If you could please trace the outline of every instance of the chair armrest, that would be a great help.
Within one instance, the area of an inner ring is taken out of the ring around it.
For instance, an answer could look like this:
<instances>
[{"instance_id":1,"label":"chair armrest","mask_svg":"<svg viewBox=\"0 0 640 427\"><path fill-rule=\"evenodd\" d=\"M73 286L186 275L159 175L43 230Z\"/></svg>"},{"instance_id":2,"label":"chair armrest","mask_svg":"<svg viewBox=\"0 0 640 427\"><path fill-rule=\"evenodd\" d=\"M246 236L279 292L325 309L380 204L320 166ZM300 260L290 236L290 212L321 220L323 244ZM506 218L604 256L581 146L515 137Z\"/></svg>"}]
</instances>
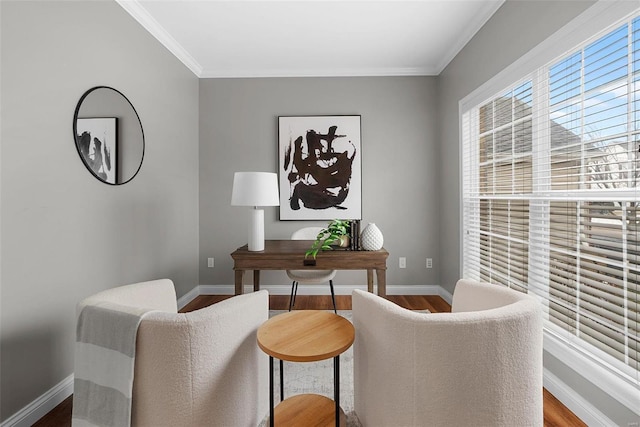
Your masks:
<instances>
[{"instance_id":1,"label":"chair armrest","mask_svg":"<svg viewBox=\"0 0 640 427\"><path fill-rule=\"evenodd\" d=\"M481 311L502 307L516 302L523 299L528 299L532 297L500 285L478 282L473 280L463 279L459 279L454 290L452 305L452 312L458 312Z\"/></svg>"},{"instance_id":2,"label":"chair armrest","mask_svg":"<svg viewBox=\"0 0 640 427\"><path fill-rule=\"evenodd\" d=\"M257 347L257 328L268 319L268 291L263 291L237 296L193 312L172 314L159 312L148 314L139 327L134 387L135 411L133 421L155 426L184 425L210 425L213 419L216 425L256 426L268 412L268 357Z\"/></svg>"},{"instance_id":3,"label":"chair armrest","mask_svg":"<svg viewBox=\"0 0 640 427\"><path fill-rule=\"evenodd\" d=\"M94 304L98 302L109 302L121 305L139 308L147 308L151 310L156 310L173 313L177 313L177 300L174 285L172 281L168 279L160 279L111 288L91 296L79 302L77 306L77 314L79 314L84 306L90 304Z\"/></svg>"}]
</instances>

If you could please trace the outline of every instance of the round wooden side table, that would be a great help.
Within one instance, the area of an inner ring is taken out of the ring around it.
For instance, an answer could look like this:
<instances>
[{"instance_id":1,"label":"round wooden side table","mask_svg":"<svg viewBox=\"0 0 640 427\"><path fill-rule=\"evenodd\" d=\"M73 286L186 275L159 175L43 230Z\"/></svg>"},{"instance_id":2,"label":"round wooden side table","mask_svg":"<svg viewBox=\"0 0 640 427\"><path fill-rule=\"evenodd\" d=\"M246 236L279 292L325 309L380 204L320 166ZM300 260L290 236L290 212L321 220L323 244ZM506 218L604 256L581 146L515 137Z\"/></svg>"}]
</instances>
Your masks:
<instances>
[{"instance_id":1,"label":"round wooden side table","mask_svg":"<svg viewBox=\"0 0 640 427\"><path fill-rule=\"evenodd\" d=\"M346 425L346 417L339 404L339 356L353 344L355 336L355 330L352 324L345 318L330 312L315 310L297 310L275 316L267 321L258 329L257 336L258 345L269 356L270 411L270 426L302 425L307 426L333 426ZM283 361L298 362L310 362L324 360L330 358L334 358L334 401L322 395L308 394L298 395L283 400ZM280 392L281 402L274 409L274 358L280 359Z\"/></svg>"}]
</instances>

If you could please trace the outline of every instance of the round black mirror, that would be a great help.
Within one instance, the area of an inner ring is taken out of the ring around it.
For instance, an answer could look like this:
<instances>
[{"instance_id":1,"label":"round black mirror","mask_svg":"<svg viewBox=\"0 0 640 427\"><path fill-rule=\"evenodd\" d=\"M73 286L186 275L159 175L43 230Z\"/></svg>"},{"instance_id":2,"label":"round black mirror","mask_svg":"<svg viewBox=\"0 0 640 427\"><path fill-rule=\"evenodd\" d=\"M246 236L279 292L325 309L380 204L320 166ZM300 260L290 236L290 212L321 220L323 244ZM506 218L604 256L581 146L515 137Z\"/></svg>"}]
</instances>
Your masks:
<instances>
[{"instance_id":1,"label":"round black mirror","mask_svg":"<svg viewBox=\"0 0 640 427\"><path fill-rule=\"evenodd\" d=\"M130 101L119 91L110 87L100 86L90 89L82 95L76 107L73 122L73 131L76 147L81 159L89 171L100 181L113 185L120 185L128 182L136 176L142 164L145 145L143 129L139 116Z\"/></svg>"}]
</instances>

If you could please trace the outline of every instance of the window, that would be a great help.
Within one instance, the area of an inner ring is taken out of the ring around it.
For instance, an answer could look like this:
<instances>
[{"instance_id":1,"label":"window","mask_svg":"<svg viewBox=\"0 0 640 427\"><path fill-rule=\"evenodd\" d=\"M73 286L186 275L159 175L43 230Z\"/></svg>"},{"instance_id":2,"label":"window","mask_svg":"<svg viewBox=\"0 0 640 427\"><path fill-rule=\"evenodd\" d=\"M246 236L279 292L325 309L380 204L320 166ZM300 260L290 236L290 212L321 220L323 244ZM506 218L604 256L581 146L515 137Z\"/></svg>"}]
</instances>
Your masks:
<instances>
[{"instance_id":1,"label":"window","mask_svg":"<svg viewBox=\"0 0 640 427\"><path fill-rule=\"evenodd\" d=\"M608 369L640 389L640 18L634 17L533 72L509 88L474 106L461 109L463 241L462 258L463 276L506 286L538 296L545 306L545 329L586 352Z\"/></svg>"}]
</instances>

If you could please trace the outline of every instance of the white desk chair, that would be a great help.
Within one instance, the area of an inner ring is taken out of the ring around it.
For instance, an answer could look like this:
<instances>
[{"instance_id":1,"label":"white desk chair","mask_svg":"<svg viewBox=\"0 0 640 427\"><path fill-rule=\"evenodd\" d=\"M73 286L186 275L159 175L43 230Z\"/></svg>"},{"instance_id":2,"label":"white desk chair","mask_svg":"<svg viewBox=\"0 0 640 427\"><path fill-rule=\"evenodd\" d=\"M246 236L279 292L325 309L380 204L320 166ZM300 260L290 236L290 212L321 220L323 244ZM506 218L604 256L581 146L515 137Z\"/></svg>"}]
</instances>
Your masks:
<instances>
[{"instance_id":1,"label":"white desk chair","mask_svg":"<svg viewBox=\"0 0 640 427\"><path fill-rule=\"evenodd\" d=\"M290 298L289 311L291 311L295 304L295 299L297 294L298 282L315 284L329 281L334 310L337 314L335 299L335 296L333 284L333 279L336 273L336 270L287 270L286 272L289 278L293 281ZM315 240L317 236L323 228L321 227L305 227L294 232L291 237L292 240Z\"/></svg>"}]
</instances>

